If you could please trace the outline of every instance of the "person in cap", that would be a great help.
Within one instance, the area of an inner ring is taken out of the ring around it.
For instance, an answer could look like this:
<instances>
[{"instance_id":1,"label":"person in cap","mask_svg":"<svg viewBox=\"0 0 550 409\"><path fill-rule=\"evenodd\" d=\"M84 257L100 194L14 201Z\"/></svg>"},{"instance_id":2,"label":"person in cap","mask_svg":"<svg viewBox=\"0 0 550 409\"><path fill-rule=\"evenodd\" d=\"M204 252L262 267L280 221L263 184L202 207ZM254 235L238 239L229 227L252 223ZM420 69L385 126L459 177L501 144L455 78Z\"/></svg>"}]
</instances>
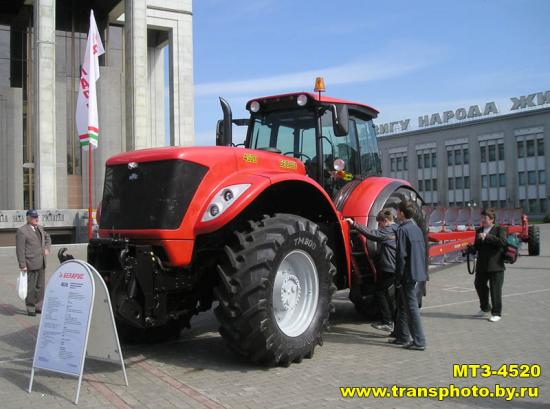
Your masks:
<instances>
[{"instance_id":1,"label":"person in cap","mask_svg":"<svg viewBox=\"0 0 550 409\"><path fill-rule=\"evenodd\" d=\"M26 271L28 280L26 303L27 313L31 316L41 313L41 309L44 295L46 259L49 253L51 242L50 236L38 222L38 215L37 211L33 209L29 209L26 213L27 223L17 229L16 236L16 253L20 271Z\"/></svg>"}]
</instances>

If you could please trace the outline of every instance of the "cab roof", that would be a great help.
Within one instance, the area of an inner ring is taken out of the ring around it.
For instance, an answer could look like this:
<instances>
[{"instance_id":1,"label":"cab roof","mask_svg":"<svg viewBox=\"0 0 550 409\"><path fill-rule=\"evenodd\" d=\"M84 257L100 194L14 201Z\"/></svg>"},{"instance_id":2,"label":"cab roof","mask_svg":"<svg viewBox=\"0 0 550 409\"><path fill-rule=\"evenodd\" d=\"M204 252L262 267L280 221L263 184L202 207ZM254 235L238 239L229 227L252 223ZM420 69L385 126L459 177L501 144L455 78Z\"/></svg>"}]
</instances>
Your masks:
<instances>
[{"instance_id":1,"label":"cab roof","mask_svg":"<svg viewBox=\"0 0 550 409\"><path fill-rule=\"evenodd\" d=\"M350 109L354 109L369 113L374 118L378 115L379 111L373 107L365 104L347 100L340 99L325 95L321 95L320 101L318 93L306 92L295 92L293 93L281 94L277 95L260 97L249 100L246 105L246 109L249 110L251 102L256 101L261 103L268 104L271 102L278 102L283 100L296 98L299 95L305 94L309 99L318 102L333 104L343 104L348 105Z\"/></svg>"}]
</instances>

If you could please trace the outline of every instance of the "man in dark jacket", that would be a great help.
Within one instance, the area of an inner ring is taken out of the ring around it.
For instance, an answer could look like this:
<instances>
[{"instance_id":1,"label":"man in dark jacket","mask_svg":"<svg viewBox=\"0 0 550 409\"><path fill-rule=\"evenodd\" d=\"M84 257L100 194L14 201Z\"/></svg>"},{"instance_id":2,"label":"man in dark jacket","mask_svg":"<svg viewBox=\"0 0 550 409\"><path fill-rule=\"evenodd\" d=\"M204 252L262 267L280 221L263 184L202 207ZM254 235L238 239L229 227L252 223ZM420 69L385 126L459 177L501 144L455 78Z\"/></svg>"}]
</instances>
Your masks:
<instances>
[{"instance_id":1,"label":"man in dark jacket","mask_svg":"<svg viewBox=\"0 0 550 409\"><path fill-rule=\"evenodd\" d=\"M379 249L374 259L377 275L376 289L375 293L380 311L381 317L381 322L372 324L373 328L388 332L392 332L394 327L393 310L393 304L390 289L394 284L395 280L396 252L396 234L398 226L394 222L394 217L391 209L384 209L377 214L378 229L370 229L363 225L356 223L353 219L347 218L346 221L357 231L368 239L379 243Z\"/></svg>"},{"instance_id":2,"label":"man in dark jacket","mask_svg":"<svg viewBox=\"0 0 550 409\"><path fill-rule=\"evenodd\" d=\"M426 244L424 234L412 219L416 210L412 202L404 201L399 203L397 210L397 218L400 223L397 233L396 282L401 285L400 294L403 305L399 312L396 334L396 338L392 343L403 346L413 350L424 350L426 343L421 322L417 296L417 287L427 280Z\"/></svg>"},{"instance_id":3,"label":"man in dark jacket","mask_svg":"<svg viewBox=\"0 0 550 409\"><path fill-rule=\"evenodd\" d=\"M475 280L475 286L480 302L480 310L477 316L482 317L486 317L491 312L490 322L497 322L501 319L502 307L502 290L505 266L504 263L503 252L507 244L506 232L504 228L495 225L496 217L495 209L489 208L481 211L481 226L476 231L476 236L474 244L478 256L477 261ZM492 307L489 303L489 292L491 297ZM490 288L486 285L489 281Z\"/></svg>"}]
</instances>

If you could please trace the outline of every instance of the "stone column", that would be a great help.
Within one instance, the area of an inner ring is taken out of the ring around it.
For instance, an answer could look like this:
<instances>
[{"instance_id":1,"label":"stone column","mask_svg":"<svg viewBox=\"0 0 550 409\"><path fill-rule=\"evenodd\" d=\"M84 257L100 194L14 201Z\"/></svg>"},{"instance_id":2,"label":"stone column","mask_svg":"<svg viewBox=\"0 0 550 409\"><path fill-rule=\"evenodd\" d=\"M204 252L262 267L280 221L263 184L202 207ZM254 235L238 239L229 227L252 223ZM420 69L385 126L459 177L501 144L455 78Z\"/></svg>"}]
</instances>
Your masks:
<instances>
[{"instance_id":1,"label":"stone column","mask_svg":"<svg viewBox=\"0 0 550 409\"><path fill-rule=\"evenodd\" d=\"M138 149L147 147L147 137L148 129L147 118L148 114L147 105L147 91L148 87L147 70L147 6L145 0L125 0L125 73L126 95L126 150Z\"/></svg>"},{"instance_id":2,"label":"stone column","mask_svg":"<svg viewBox=\"0 0 550 409\"><path fill-rule=\"evenodd\" d=\"M194 95L193 72L193 53L192 30L192 16L191 11L179 14L177 30L172 30L170 63L171 85L171 120L173 128L174 145L186 146L193 145L195 140L194 129Z\"/></svg>"},{"instance_id":3,"label":"stone column","mask_svg":"<svg viewBox=\"0 0 550 409\"><path fill-rule=\"evenodd\" d=\"M148 91L149 110L148 123L148 146L153 147L165 146L165 112L164 89L164 59L163 44L152 46L148 48L148 74L149 78Z\"/></svg>"},{"instance_id":4,"label":"stone column","mask_svg":"<svg viewBox=\"0 0 550 409\"><path fill-rule=\"evenodd\" d=\"M161 30L167 30L169 34L170 54L169 62L170 80L170 132L173 144L181 146L193 145L195 140L194 129L194 95L193 72L192 1L188 0L148 0L147 21L149 26Z\"/></svg>"},{"instance_id":5,"label":"stone column","mask_svg":"<svg viewBox=\"0 0 550 409\"><path fill-rule=\"evenodd\" d=\"M35 145L34 157L35 156L37 207L41 209L57 209L56 156L55 80L55 0L34 0L34 58L33 65L34 87L34 120L33 129Z\"/></svg>"}]
</instances>

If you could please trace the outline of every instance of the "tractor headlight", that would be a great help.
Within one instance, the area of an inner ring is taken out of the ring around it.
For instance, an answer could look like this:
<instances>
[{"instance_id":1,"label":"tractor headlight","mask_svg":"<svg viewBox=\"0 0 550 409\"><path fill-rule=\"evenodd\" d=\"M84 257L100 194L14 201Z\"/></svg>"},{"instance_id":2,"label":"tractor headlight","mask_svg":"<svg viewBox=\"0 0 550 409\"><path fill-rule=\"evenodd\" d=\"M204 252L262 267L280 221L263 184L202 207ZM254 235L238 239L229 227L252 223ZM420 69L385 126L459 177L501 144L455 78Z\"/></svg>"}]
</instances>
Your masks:
<instances>
[{"instance_id":1,"label":"tractor headlight","mask_svg":"<svg viewBox=\"0 0 550 409\"><path fill-rule=\"evenodd\" d=\"M238 184L225 187L218 192L208 206L202 218L202 222L207 222L216 218L222 214L251 186L250 184Z\"/></svg>"},{"instance_id":2,"label":"tractor headlight","mask_svg":"<svg viewBox=\"0 0 550 409\"><path fill-rule=\"evenodd\" d=\"M298 95L298 96L296 101L298 106L302 107L306 105L308 101L307 95L303 94Z\"/></svg>"},{"instance_id":3,"label":"tractor headlight","mask_svg":"<svg viewBox=\"0 0 550 409\"><path fill-rule=\"evenodd\" d=\"M252 101L250 104L250 111L254 113L255 113L259 112L260 108L260 103L257 101Z\"/></svg>"}]
</instances>

